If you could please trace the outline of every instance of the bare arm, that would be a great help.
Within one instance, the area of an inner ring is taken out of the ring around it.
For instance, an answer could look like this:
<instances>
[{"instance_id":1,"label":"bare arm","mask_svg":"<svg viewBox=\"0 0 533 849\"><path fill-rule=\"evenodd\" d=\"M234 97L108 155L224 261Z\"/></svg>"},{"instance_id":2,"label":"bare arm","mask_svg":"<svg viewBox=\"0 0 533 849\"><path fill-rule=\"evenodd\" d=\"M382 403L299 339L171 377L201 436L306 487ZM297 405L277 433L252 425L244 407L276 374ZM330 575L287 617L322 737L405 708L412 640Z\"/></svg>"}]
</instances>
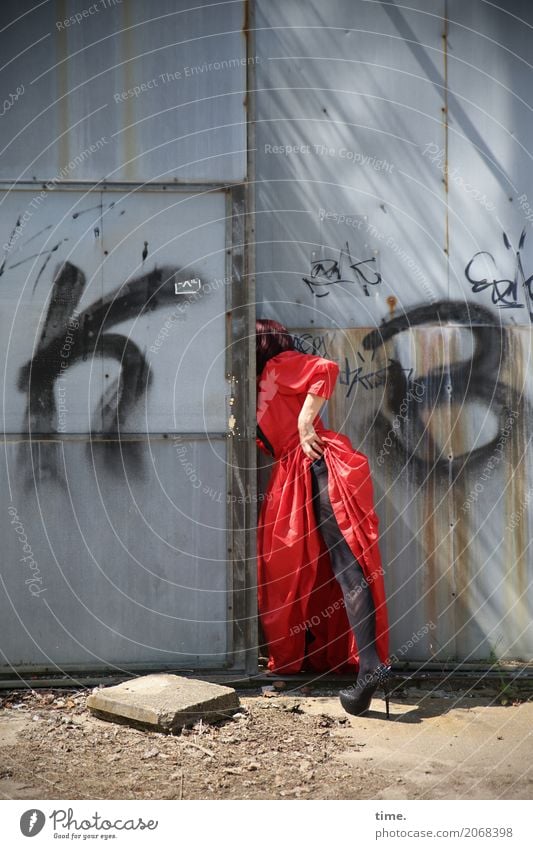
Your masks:
<instances>
[{"instance_id":1,"label":"bare arm","mask_svg":"<svg viewBox=\"0 0 533 849\"><path fill-rule=\"evenodd\" d=\"M323 442L314 429L313 422L326 400L326 398L310 393L308 393L299 415L298 420L298 427L300 438L300 442L302 449L306 455L313 460L319 459L323 452Z\"/></svg>"}]
</instances>

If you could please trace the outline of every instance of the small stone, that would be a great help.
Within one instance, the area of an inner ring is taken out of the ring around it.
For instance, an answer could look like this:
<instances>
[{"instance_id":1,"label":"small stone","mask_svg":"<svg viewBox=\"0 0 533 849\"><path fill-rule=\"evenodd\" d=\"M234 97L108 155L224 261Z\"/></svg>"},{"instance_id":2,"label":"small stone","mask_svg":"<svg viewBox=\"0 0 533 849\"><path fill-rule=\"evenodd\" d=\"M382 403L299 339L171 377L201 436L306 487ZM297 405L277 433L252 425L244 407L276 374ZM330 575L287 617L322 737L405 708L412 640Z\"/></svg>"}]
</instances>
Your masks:
<instances>
[{"instance_id":1,"label":"small stone","mask_svg":"<svg viewBox=\"0 0 533 849\"><path fill-rule=\"evenodd\" d=\"M148 750L142 755L141 754L141 759L147 759L155 757L159 755L159 750L155 748Z\"/></svg>"},{"instance_id":2,"label":"small stone","mask_svg":"<svg viewBox=\"0 0 533 849\"><path fill-rule=\"evenodd\" d=\"M240 712L236 712L238 713L233 714L232 719L236 721L238 721L246 718L244 713Z\"/></svg>"},{"instance_id":3,"label":"small stone","mask_svg":"<svg viewBox=\"0 0 533 849\"><path fill-rule=\"evenodd\" d=\"M250 771L255 771L259 769L261 765L259 763L255 762L251 762L247 765L247 769Z\"/></svg>"}]
</instances>

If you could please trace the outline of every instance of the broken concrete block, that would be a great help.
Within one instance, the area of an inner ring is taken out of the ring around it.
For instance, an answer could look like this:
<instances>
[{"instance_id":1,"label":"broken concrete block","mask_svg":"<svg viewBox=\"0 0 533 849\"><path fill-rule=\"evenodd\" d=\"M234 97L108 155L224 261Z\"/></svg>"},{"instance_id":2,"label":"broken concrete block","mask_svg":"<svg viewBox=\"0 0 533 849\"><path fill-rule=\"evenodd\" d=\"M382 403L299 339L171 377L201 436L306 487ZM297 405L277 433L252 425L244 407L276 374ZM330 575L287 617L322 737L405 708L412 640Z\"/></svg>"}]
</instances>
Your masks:
<instances>
[{"instance_id":1,"label":"broken concrete block","mask_svg":"<svg viewBox=\"0 0 533 849\"><path fill-rule=\"evenodd\" d=\"M86 703L89 709L102 718L119 722L127 721L164 731L173 731L196 722L201 719L208 723L230 717L240 705L237 694L233 688L171 674L152 674L133 679L118 685L100 689L89 696Z\"/></svg>"}]
</instances>

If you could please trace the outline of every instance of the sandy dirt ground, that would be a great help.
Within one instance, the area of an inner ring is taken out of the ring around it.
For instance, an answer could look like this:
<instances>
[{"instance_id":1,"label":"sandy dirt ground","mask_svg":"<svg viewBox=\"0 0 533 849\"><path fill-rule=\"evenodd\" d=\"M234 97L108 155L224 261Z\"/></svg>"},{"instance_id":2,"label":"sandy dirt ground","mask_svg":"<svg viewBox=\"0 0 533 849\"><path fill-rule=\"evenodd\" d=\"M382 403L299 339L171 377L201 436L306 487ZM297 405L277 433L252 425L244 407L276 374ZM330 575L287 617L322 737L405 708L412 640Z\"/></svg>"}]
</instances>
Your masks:
<instances>
[{"instance_id":1,"label":"sandy dirt ground","mask_svg":"<svg viewBox=\"0 0 533 849\"><path fill-rule=\"evenodd\" d=\"M365 717L348 717L333 692L279 691L267 687L260 693L240 692L241 711L217 727L201 723L176 735L166 735L105 721L92 715L85 706L88 690L19 690L0 693L0 799L466 799L531 799L533 795L533 700L501 706L493 696L470 692L425 691L412 687L391 701L391 720L386 719L384 702L377 696Z\"/></svg>"}]
</instances>

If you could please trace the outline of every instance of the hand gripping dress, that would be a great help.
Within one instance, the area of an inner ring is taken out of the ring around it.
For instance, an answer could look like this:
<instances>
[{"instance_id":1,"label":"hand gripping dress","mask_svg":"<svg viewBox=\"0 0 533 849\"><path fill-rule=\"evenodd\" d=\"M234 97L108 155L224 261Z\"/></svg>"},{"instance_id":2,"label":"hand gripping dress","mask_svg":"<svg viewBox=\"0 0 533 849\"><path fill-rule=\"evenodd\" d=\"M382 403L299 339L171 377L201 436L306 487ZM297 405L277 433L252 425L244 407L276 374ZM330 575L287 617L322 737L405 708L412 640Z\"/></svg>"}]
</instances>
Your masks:
<instances>
[{"instance_id":1,"label":"hand gripping dress","mask_svg":"<svg viewBox=\"0 0 533 849\"><path fill-rule=\"evenodd\" d=\"M317 528L312 501L311 461L301 450L297 422L307 392L329 399L333 391L339 372L337 364L323 358L294 351L285 351L267 361L259 380L257 404L257 421L263 440L258 438L258 446L268 454L266 442L273 451L275 461L258 520L258 603L260 620L269 647L269 670L294 674L303 669L317 671L352 669L358 667L358 652L355 637L347 619L341 588L333 574L328 551ZM382 564L378 544L378 518L374 509L373 488L367 456L355 450L346 436L326 428L318 415L313 425L324 441L324 458L328 471L328 493L338 524L370 587L375 608L375 647L381 662L388 661L389 642L388 621Z\"/></svg>"}]
</instances>

